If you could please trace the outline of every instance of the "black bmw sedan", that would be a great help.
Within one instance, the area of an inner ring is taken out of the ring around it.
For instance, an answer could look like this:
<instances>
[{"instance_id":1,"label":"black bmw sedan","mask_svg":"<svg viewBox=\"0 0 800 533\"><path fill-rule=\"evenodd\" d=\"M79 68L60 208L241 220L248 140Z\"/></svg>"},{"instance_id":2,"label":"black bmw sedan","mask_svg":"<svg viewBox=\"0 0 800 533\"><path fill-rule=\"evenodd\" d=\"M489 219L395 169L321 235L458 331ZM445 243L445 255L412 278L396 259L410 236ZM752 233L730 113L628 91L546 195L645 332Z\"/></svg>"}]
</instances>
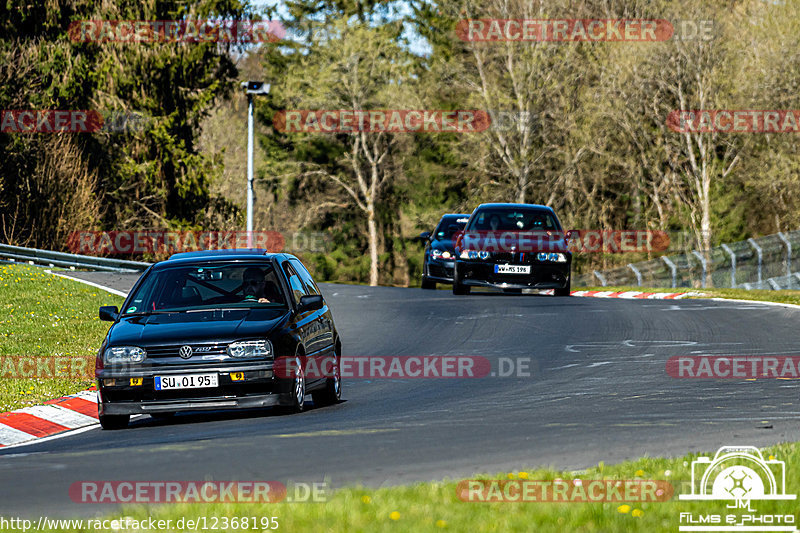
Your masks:
<instances>
[{"instance_id":1,"label":"black bmw sedan","mask_svg":"<svg viewBox=\"0 0 800 533\"><path fill-rule=\"evenodd\" d=\"M419 236L427 243L425 247L421 285L422 289L435 289L437 283L452 283L455 256L454 241L456 235L463 230L469 218L469 214L444 214L432 234L426 231Z\"/></svg>"},{"instance_id":2,"label":"black bmw sedan","mask_svg":"<svg viewBox=\"0 0 800 533\"><path fill-rule=\"evenodd\" d=\"M316 283L301 262L293 256L250 249L181 253L150 267L139 279L127 297L120 312L116 307L100 307L99 318L113 322L96 358L99 419L104 430L126 427L132 414L149 414L155 417L169 417L178 412L278 406L287 411L298 412L304 409L306 393L311 393L315 406L336 403L341 399L341 343L329 309ZM317 370L306 376L310 363Z\"/></svg>"},{"instance_id":3,"label":"black bmw sedan","mask_svg":"<svg viewBox=\"0 0 800 533\"><path fill-rule=\"evenodd\" d=\"M572 253L566 248L570 232L565 233L554 211L549 207L532 204L511 204L495 203L479 205L471 215L465 229L456 240L455 250L456 254L454 276L452 289L454 294L468 294L472 287L490 287L502 289L506 292L520 292L524 289L554 289L555 296L570 296L571 270Z\"/></svg>"}]
</instances>

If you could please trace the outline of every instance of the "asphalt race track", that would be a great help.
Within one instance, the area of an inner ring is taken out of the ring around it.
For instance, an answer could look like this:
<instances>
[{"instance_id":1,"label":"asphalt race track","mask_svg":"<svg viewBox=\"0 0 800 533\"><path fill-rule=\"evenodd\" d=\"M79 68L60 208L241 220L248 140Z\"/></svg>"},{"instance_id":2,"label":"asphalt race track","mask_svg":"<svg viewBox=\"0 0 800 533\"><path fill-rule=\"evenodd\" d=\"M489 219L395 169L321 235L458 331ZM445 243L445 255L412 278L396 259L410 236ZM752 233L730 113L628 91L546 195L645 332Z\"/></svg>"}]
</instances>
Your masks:
<instances>
[{"instance_id":1,"label":"asphalt race track","mask_svg":"<svg viewBox=\"0 0 800 533\"><path fill-rule=\"evenodd\" d=\"M186 414L167 422L141 416L125 431L92 430L51 441L0 451L0 485L7 488L0 503L0 513L22 516L89 515L112 512L114 507L72 503L67 492L71 483L83 480L226 480L329 481L332 487L359 484L378 486L545 466L578 469L603 461L611 463L644 455L676 455L734 444L762 446L800 438L800 380L718 381L673 379L664 372L669 356L711 354L784 355L800 353L796 343L800 309L748 303L695 300L672 301L565 298L477 293L457 298L447 291L324 284L323 288L343 341L345 355L480 355L497 362L501 358L530 358L531 377L487 377L479 379L359 379L344 382L343 404L280 417L267 410L241 413ZM84 272L77 275L127 292L136 277Z\"/></svg>"}]
</instances>

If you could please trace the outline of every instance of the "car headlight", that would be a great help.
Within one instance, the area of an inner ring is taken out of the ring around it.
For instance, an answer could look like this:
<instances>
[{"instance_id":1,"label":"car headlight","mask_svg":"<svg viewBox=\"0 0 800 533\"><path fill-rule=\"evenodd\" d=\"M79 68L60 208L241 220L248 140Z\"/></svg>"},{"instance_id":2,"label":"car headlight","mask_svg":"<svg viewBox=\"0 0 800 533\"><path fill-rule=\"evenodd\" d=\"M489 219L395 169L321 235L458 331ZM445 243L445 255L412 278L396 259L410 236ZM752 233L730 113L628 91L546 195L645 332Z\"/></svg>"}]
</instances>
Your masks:
<instances>
[{"instance_id":1,"label":"car headlight","mask_svg":"<svg viewBox=\"0 0 800 533\"><path fill-rule=\"evenodd\" d=\"M537 255L537 260L541 261L562 262L566 262L567 260L565 254L561 253L552 253L538 252Z\"/></svg>"},{"instance_id":2,"label":"car headlight","mask_svg":"<svg viewBox=\"0 0 800 533\"><path fill-rule=\"evenodd\" d=\"M480 251L479 250L478 255L481 260L485 260L489 258L490 254L488 251Z\"/></svg>"},{"instance_id":3,"label":"car headlight","mask_svg":"<svg viewBox=\"0 0 800 533\"><path fill-rule=\"evenodd\" d=\"M443 251L441 255L442 258L444 259L448 259L454 256L453 255L451 252L447 251Z\"/></svg>"},{"instance_id":4,"label":"car headlight","mask_svg":"<svg viewBox=\"0 0 800 533\"><path fill-rule=\"evenodd\" d=\"M436 249L434 249L431 251L431 255L433 259L437 259L442 256L442 250Z\"/></svg>"},{"instance_id":5,"label":"car headlight","mask_svg":"<svg viewBox=\"0 0 800 533\"><path fill-rule=\"evenodd\" d=\"M110 364L121 363L142 363L146 358L146 352L142 347L128 346L119 346L115 347L110 347L105 350L104 356L105 362Z\"/></svg>"},{"instance_id":6,"label":"car headlight","mask_svg":"<svg viewBox=\"0 0 800 533\"><path fill-rule=\"evenodd\" d=\"M460 258L463 259L477 259L478 257L478 252L473 250L465 250L460 253Z\"/></svg>"},{"instance_id":7,"label":"car headlight","mask_svg":"<svg viewBox=\"0 0 800 533\"><path fill-rule=\"evenodd\" d=\"M240 341L229 344L227 348L227 352L231 357L238 358L263 357L273 358L273 350L270 341L266 340L253 340L251 341Z\"/></svg>"}]
</instances>

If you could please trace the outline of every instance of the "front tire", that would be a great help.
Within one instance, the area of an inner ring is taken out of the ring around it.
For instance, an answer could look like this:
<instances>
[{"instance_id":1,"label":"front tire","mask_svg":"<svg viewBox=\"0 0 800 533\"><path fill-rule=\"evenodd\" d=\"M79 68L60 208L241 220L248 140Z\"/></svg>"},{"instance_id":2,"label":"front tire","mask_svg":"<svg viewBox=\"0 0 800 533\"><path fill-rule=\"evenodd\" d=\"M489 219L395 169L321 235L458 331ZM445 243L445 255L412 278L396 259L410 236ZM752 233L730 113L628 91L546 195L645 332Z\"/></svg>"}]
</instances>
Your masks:
<instances>
[{"instance_id":1,"label":"front tire","mask_svg":"<svg viewBox=\"0 0 800 533\"><path fill-rule=\"evenodd\" d=\"M298 413L303 412L305 405L305 378L302 363L300 357L296 357L294 365L295 365L295 371L292 383L292 387L290 392L291 402L281 410L287 414Z\"/></svg>"},{"instance_id":2,"label":"front tire","mask_svg":"<svg viewBox=\"0 0 800 533\"><path fill-rule=\"evenodd\" d=\"M470 294L471 287L462 284L458 272L458 268L457 265L454 269L453 280L452 291L454 295L466 295Z\"/></svg>"},{"instance_id":3,"label":"front tire","mask_svg":"<svg viewBox=\"0 0 800 533\"><path fill-rule=\"evenodd\" d=\"M130 415L99 415L99 421L101 426L103 430L117 430L126 428L129 425Z\"/></svg>"},{"instance_id":4,"label":"front tire","mask_svg":"<svg viewBox=\"0 0 800 533\"><path fill-rule=\"evenodd\" d=\"M423 275L421 284L421 288L427 290L432 290L436 289L436 282L430 280L426 277L424 276Z\"/></svg>"},{"instance_id":5,"label":"front tire","mask_svg":"<svg viewBox=\"0 0 800 533\"><path fill-rule=\"evenodd\" d=\"M565 287L561 289L555 289L554 291L554 295L563 297L566 296L570 296L571 290L571 279L567 281L566 287Z\"/></svg>"}]
</instances>

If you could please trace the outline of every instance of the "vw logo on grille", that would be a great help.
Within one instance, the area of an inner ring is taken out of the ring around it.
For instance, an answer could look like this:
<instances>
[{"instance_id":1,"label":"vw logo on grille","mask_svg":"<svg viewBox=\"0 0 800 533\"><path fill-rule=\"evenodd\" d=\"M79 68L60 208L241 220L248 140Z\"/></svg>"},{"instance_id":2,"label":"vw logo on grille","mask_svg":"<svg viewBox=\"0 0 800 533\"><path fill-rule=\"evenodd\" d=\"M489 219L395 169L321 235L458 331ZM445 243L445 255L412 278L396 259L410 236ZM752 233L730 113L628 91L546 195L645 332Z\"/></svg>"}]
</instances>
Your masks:
<instances>
[{"instance_id":1,"label":"vw logo on grille","mask_svg":"<svg viewBox=\"0 0 800 533\"><path fill-rule=\"evenodd\" d=\"M182 346L179 350L179 356L184 359L188 359L192 356L193 352L193 350L191 346L185 345L186 346Z\"/></svg>"}]
</instances>

